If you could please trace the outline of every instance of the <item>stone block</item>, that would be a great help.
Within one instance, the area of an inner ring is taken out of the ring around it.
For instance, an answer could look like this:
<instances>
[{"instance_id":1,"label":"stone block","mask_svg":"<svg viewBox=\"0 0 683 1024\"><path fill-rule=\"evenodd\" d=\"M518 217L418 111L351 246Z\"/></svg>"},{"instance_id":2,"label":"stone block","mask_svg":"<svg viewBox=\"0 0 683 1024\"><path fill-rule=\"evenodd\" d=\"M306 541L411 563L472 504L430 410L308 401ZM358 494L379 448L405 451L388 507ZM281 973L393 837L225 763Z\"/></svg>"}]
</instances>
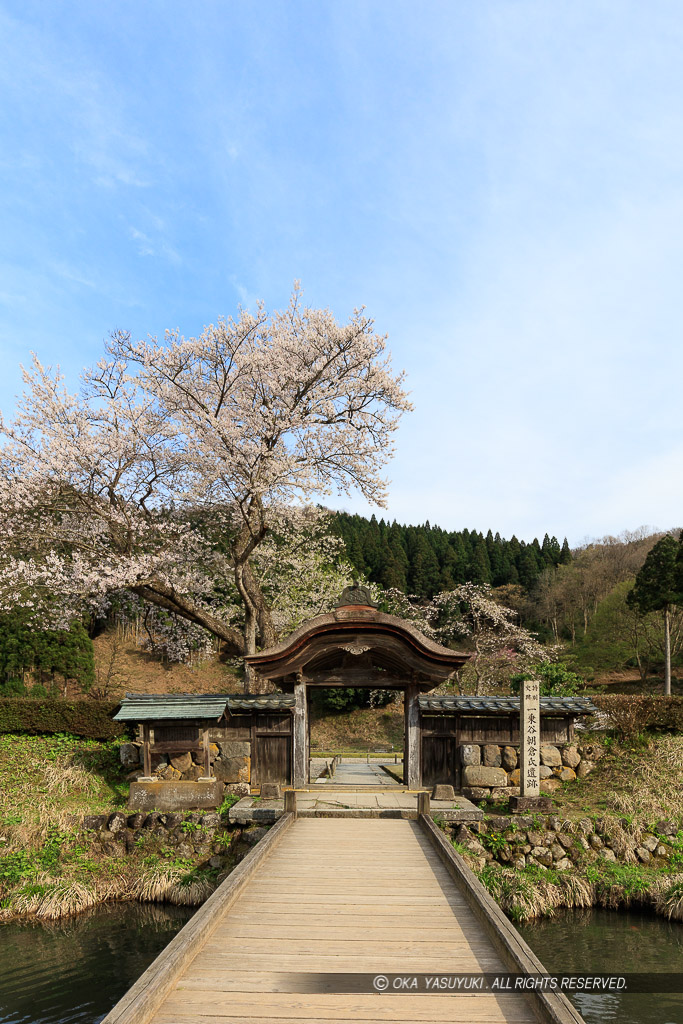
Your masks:
<instances>
[{"instance_id":1,"label":"stone block","mask_svg":"<svg viewBox=\"0 0 683 1024\"><path fill-rule=\"evenodd\" d=\"M500 787L507 786L507 774L502 768L471 765L463 768L463 781L466 786L471 787Z\"/></svg>"},{"instance_id":2,"label":"stone block","mask_svg":"<svg viewBox=\"0 0 683 1024\"><path fill-rule=\"evenodd\" d=\"M520 783L520 772L519 768L509 772L508 775L508 783L510 786L519 787Z\"/></svg>"},{"instance_id":3,"label":"stone block","mask_svg":"<svg viewBox=\"0 0 683 1024\"><path fill-rule=\"evenodd\" d=\"M483 787L463 787L463 795L468 799L474 801L486 799L490 796L490 789Z\"/></svg>"},{"instance_id":4,"label":"stone block","mask_svg":"<svg viewBox=\"0 0 683 1024\"><path fill-rule=\"evenodd\" d=\"M508 787L492 788L491 793L491 798L495 800L502 800L507 799L512 796L517 796L520 792L519 786L506 786Z\"/></svg>"},{"instance_id":5,"label":"stone block","mask_svg":"<svg viewBox=\"0 0 683 1024\"><path fill-rule=\"evenodd\" d=\"M131 811L142 811L154 809L162 811L174 811L197 808L216 808L221 804L225 785L217 779L210 782L168 782L160 781L131 783L128 806ZM153 815L148 815L143 827L153 827L146 822Z\"/></svg>"},{"instance_id":6,"label":"stone block","mask_svg":"<svg viewBox=\"0 0 683 1024\"><path fill-rule=\"evenodd\" d=\"M481 749L479 745L475 744L462 744L460 747L460 757L461 763L464 767L481 765Z\"/></svg>"},{"instance_id":7,"label":"stone block","mask_svg":"<svg viewBox=\"0 0 683 1024\"><path fill-rule=\"evenodd\" d=\"M138 812L128 816L127 823L127 827L131 829L141 829L145 820L145 814L141 812Z\"/></svg>"},{"instance_id":8,"label":"stone block","mask_svg":"<svg viewBox=\"0 0 683 1024\"><path fill-rule=\"evenodd\" d=\"M641 845L647 850L651 853L654 852L659 843L657 837L651 834L644 834L641 839Z\"/></svg>"},{"instance_id":9,"label":"stone block","mask_svg":"<svg viewBox=\"0 0 683 1024\"><path fill-rule=\"evenodd\" d=\"M238 783L234 784L226 784L225 793L238 796L242 798L250 796L251 789L249 783Z\"/></svg>"},{"instance_id":10,"label":"stone block","mask_svg":"<svg viewBox=\"0 0 683 1024\"><path fill-rule=\"evenodd\" d=\"M122 812L114 812L109 817L107 824L107 830L112 833L118 833L127 828L127 815Z\"/></svg>"},{"instance_id":11,"label":"stone block","mask_svg":"<svg viewBox=\"0 0 683 1024\"><path fill-rule=\"evenodd\" d=\"M190 770L193 762L192 755L189 751L172 756L170 759L170 765L182 774Z\"/></svg>"},{"instance_id":12,"label":"stone block","mask_svg":"<svg viewBox=\"0 0 683 1024\"><path fill-rule=\"evenodd\" d=\"M247 830L242 833L242 840L250 846L254 846L263 838L267 835L268 829L264 827L255 827Z\"/></svg>"},{"instance_id":13,"label":"stone block","mask_svg":"<svg viewBox=\"0 0 683 1024\"><path fill-rule=\"evenodd\" d=\"M581 759L578 749L574 746L564 748L561 752L562 762L565 766L575 770L580 763Z\"/></svg>"},{"instance_id":14,"label":"stone block","mask_svg":"<svg viewBox=\"0 0 683 1024\"><path fill-rule=\"evenodd\" d=\"M243 740L222 740L217 743L221 759L227 759L235 757L239 757L250 756L251 752L251 742Z\"/></svg>"},{"instance_id":15,"label":"stone block","mask_svg":"<svg viewBox=\"0 0 683 1024\"><path fill-rule=\"evenodd\" d=\"M499 746L495 744L485 744L482 749L483 757L483 765L489 767L501 767L501 752Z\"/></svg>"},{"instance_id":16,"label":"stone block","mask_svg":"<svg viewBox=\"0 0 683 1024\"><path fill-rule=\"evenodd\" d=\"M213 771L216 778L222 782L228 784L241 783L248 783L250 780L250 757L245 755L237 755L227 758L223 756L215 760L213 767Z\"/></svg>"},{"instance_id":17,"label":"stone block","mask_svg":"<svg viewBox=\"0 0 683 1024\"><path fill-rule=\"evenodd\" d=\"M559 750L556 746L548 744L541 744L540 753L541 764L553 768L551 767L562 766L562 758Z\"/></svg>"},{"instance_id":18,"label":"stone block","mask_svg":"<svg viewBox=\"0 0 683 1024\"><path fill-rule=\"evenodd\" d=\"M131 768L140 763L139 748L135 743L122 743L119 749L119 754L121 763L124 767Z\"/></svg>"},{"instance_id":19,"label":"stone block","mask_svg":"<svg viewBox=\"0 0 683 1024\"><path fill-rule=\"evenodd\" d=\"M550 778L541 781L540 787L544 792L551 793L557 792L560 789L562 784L559 779L554 778Z\"/></svg>"},{"instance_id":20,"label":"stone block","mask_svg":"<svg viewBox=\"0 0 683 1024\"><path fill-rule=\"evenodd\" d=\"M572 867L572 862L568 857L564 857L556 861L554 866L556 870L570 870Z\"/></svg>"},{"instance_id":21,"label":"stone block","mask_svg":"<svg viewBox=\"0 0 683 1024\"><path fill-rule=\"evenodd\" d=\"M503 747L501 755L501 763L504 768L509 771L516 769L518 766L518 757L517 750L511 746L507 745Z\"/></svg>"},{"instance_id":22,"label":"stone block","mask_svg":"<svg viewBox=\"0 0 683 1024\"><path fill-rule=\"evenodd\" d=\"M549 767L545 765L541 765L539 768L539 778L542 780L551 777L554 771Z\"/></svg>"},{"instance_id":23,"label":"stone block","mask_svg":"<svg viewBox=\"0 0 683 1024\"><path fill-rule=\"evenodd\" d=\"M527 814L547 811L551 811L551 800L547 797L532 797L512 796L509 802L511 812L517 814Z\"/></svg>"},{"instance_id":24,"label":"stone block","mask_svg":"<svg viewBox=\"0 0 683 1024\"><path fill-rule=\"evenodd\" d=\"M269 782L261 783L260 792L261 799L281 799L281 788L279 783Z\"/></svg>"},{"instance_id":25,"label":"stone block","mask_svg":"<svg viewBox=\"0 0 683 1024\"><path fill-rule=\"evenodd\" d=\"M677 826L672 819L663 819L654 826L656 832L664 836L675 836L678 830Z\"/></svg>"},{"instance_id":26,"label":"stone block","mask_svg":"<svg viewBox=\"0 0 683 1024\"><path fill-rule=\"evenodd\" d=\"M108 819L108 815L88 815L83 818L82 827L87 830L101 830L107 823Z\"/></svg>"},{"instance_id":27,"label":"stone block","mask_svg":"<svg viewBox=\"0 0 683 1024\"><path fill-rule=\"evenodd\" d=\"M595 763L586 759L582 759L579 764L576 770L577 777L582 779L588 776L595 768Z\"/></svg>"},{"instance_id":28,"label":"stone block","mask_svg":"<svg viewBox=\"0 0 683 1024\"><path fill-rule=\"evenodd\" d=\"M572 768L567 767L554 768L554 774L556 778L563 782L572 781L576 779L576 774Z\"/></svg>"},{"instance_id":29,"label":"stone block","mask_svg":"<svg viewBox=\"0 0 683 1024\"><path fill-rule=\"evenodd\" d=\"M192 764L190 768L182 773L182 779L185 781L196 781L199 779L204 777L204 769L203 765Z\"/></svg>"}]
</instances>

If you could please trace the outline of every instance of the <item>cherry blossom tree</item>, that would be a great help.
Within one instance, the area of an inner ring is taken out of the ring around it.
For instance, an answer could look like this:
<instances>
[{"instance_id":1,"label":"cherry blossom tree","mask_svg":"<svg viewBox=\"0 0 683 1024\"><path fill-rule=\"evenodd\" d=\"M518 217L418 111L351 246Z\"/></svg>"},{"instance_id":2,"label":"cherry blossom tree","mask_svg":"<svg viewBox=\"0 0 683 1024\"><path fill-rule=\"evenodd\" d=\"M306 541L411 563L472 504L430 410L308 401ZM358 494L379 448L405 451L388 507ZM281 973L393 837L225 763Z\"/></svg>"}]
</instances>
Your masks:
<instances>
[{"instance_id":1,"label":"cherry blossom tree","mask_svg":"<svg viewBox=\"0 0 683 1024\"><path fill-rule=\"evenodd\" d=\"M460 692L473 689L475 694L492 692L508 684L510 675L527 670L529 666L554 660L560 648L543 646L533 633L518 624L516 612L495 600L490 585L469 582L457 586L453 590L436 594L430 602L418 603L396 589L373 595L392 612L415 623L426 635L443 644L470 650L473 654L456 676L454 682Z\"/></svg>"},{"instance_id":2,"label":"cherry blossom tree","mask_svg":"<svg viewBox=\"0 0 683 1024\"><path fill-rule=\"evenodd\" d=\"M35 360L24 373L25 390L13 422L0 421L5 441L0 456L0 603L34 608L42 622L64 621L82 609L105 608L110 592L126 590L213 633L237 656L275 642L272 585L255 571L256 553L277 530L310 539L310 503L320 495L355 490L379 506L385 503L386 482L380 473L393 452L393 435L402 413L410 408L401 375L393 372L385 341L362 310L355 310L346 324L339 324L330 311L304 307L297 284L287 309L268 314L264 305L208 326L197 339L168 332L163 340L134 341L125 331L112 334L103 359L83 373L79 393L69 393L62 376ZM244 613L241 625L222 606L221 591L230 582ZM290 570L304 582L310 550L302 547Z\"/></svg>"}]
</instances>

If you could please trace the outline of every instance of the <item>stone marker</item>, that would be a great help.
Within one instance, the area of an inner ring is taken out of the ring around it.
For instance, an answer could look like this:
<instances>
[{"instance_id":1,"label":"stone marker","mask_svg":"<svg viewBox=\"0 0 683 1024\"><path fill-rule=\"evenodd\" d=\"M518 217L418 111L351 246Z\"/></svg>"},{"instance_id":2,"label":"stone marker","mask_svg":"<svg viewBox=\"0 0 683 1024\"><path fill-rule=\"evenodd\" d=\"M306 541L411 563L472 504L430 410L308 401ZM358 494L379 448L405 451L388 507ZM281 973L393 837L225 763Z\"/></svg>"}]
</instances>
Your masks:
<instances>
[{"instance_id":1,"label":"stone marker","mask_svg":"<svg viewBox=\"0 0 683 1024\"><path fill-rule=\"evenodd\" d=\"M518 813L530 810L550 810L550 798L540 796L540 686L538 680L523 680L521 689L520 710L520 797L510 797L510 810Z\"/></svg>"},{"instance_id":2,"label":"stone marker","mask_svg":"<svg viewBox=\"0 0 683 1024\"><path fill-rule=\"evenodd\" d=\"M521 690L520 727L520 758L521 762L520 787L522 797L532 797L540 795L539 759L540 745L540 686L538 680L523 680Z\"/></svg>"},{"instance_id":3,"label":"stone marker","mask_svg":"<svg viewBox=\"0 0 683 1024\"><path fill-rule=\"evenodd\" d=\"M261 784L260 791L261 799L281 799L281 789L279 783L275 782L266 782Z\"/></svg>"},{"instance_id":4,"label":"stone marker","mask_svg":"<svg viewBox=\"0 0 683 1024\"><path fill-rule=\"evenodd\" d=\"M435 800L455 800L455 794L453 786L449 784L437 784L433 787L432 798Z\"/></svg>"}]
</instances>

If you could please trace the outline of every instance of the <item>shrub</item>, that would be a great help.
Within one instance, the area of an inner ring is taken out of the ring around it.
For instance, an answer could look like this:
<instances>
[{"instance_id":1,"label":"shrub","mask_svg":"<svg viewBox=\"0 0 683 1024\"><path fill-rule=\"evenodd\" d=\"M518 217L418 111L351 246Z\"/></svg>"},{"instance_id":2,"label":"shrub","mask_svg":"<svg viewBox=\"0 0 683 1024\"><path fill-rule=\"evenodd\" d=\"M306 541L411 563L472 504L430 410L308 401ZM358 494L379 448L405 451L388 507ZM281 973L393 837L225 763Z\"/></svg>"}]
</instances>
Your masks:
<instances>
[{"instance_id":1,"label":"shrub","mask_svg":"<svg viewBox=\"0 0 683 1024\"><path fill-rule=\"evenodd\" d=\"M540 679L540 696L573 696L586 685L582 677L568 668L566 664L560 662L554 663L549 662L534 666L532 670L512 676L510 681L512 692L520 693L521 684L525 679L534 678Z\"/></svg>"},{"instance_id":2,"label":"shrub","mask_svg":"<svg viewBox=\"0 0 683 1024\"><path fill-rule=\"evenodd\" d=\"M591 698L596 707L610 716L618 733L625 738L631 738L646 729L683 732L683 696L663 696L608 694L599 694Z\"/></svg>"},{"instance_id":3,"label":"shrub","mask_svg":"<svg viewBox=\"0 0 683 1024\"><path fill-rule=\"evenodd\" d=\"M111 739L126 733L126 724L113 721L112 717L118 706L118 702L108 702L85 699L71 701L59 699L45 699L33 697L0 697L0 733L19 733L42 734L65 733L95 739Z\"/></svg>"}]
</instances>

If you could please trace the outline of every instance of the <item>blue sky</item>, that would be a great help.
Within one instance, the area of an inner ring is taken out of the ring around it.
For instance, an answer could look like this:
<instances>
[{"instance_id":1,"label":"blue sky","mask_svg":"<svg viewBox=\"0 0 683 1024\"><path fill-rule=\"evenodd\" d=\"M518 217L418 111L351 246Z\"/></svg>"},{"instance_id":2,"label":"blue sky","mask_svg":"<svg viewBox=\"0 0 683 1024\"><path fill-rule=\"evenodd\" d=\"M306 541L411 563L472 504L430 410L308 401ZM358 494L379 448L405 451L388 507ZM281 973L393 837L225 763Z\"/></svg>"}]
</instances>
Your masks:
<instances>
[{"instance_id":1,"label":"blue sky","mask_svg":"<svg viewBox=\"0 0 683 1024\"><path fill-rule=\"evenodd\" d=\"M542 0L320 0L108 3L0 0L0 348L3 358L0 407L10 413L29 349L63 368L74 385L80 367L97 359L108 331L125 327L141 337L178 326L186 335L260 297L271 307L286 303L294 279L301 279L309 304L331 307L341 319L362 303L388 338L396 366L406 369L415 409L398 433L388 514L402 521L494 530L528 539L547 531L574 542L644 524L669 527L681 524L683 446L681 325L683 245L683 6L663 1ZM367 514L361 501L339 504Z\"/></svg>"}]
</instances>

